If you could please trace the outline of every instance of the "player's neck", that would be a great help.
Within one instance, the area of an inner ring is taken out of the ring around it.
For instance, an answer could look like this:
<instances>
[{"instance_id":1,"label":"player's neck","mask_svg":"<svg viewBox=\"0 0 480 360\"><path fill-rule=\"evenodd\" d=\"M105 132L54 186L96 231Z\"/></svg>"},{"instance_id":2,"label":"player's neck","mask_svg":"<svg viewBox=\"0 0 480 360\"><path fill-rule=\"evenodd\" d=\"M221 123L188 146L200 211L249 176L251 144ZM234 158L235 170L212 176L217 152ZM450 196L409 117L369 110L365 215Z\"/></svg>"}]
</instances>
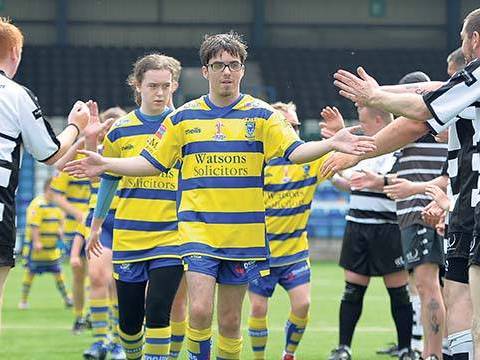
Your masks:
<instances>
[{"instance_id":1,"label":"player's neck","mask_svg":"<svg viewBox=\"0 0 480 360\"><path fill-rule=\"evenodd\" d=\"M208 95L208 99L209 99L211 103L218 107L226 107L232 104L237 101L240 95L240 91L230 96L222 96L214 94L215 93L210 92Z\"/></svg>"},{"instance_id":2,"label":"player's neck","mask_svg":"<svg viewBox=\"0 0 480 360\"><path fill-rule=\"evenodd\" d=\"M160 115L165 111L167 107L165 105L163 108L154 110L146 108L145 106L141 105L139 110L140 110L141 113L148 116L156 116Z\"/></svg>"}]
</instances>

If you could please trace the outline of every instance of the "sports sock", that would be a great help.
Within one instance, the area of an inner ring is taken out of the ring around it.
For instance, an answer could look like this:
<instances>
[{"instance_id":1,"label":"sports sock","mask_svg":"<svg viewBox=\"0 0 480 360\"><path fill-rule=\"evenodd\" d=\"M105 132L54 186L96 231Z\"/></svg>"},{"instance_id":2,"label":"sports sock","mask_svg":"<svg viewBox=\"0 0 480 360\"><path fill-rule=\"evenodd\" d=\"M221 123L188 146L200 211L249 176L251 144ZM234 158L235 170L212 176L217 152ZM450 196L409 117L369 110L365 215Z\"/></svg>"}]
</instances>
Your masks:
<instances>
[{"instance_id":1,"label":"sports sock","mask_svg":"<svg viewBox=\"0 0 480 360\"><path fill-rule=\"evenodd\" d=\"M65 303L68 299L69 301L68 296L65 284L65 280L63 274L64 273L57 273L53 275L56 283L56 286L62 297Z\"/></svg>"},{"instance_id":2,"label":"sports sock","mask_svg":"<svg viewBox=\"0 0 480 360\"><path fill-rule=\"evenodd\" d=\"M119 328L119 333L121 341L122 346L124 349L128 360L138 360L142 359L143 349L143 330L138 333L133 335L129 335L125 333L123 333L121 328Z\"/></svg>"},{"instance_id":3,"label":"sports sock","mask_svg":"<svg viewBox=\"0 0 480 360\"><path fill-rule=\"evenodd\" d=\"M199 360L210 360L211 340L211 328L204 329L200 330L194 329L187 325L187 344L188 358L193 358Z\"/></svg>"},{"instance_id":4,"label":"sports sock","mask_svg":"<svg viewBox=\"0 0 480 360\"><path fill-rule=\"evenodd\" d=\"M242 342L243 342L242 338L228 338L223 336L219 334L218 338L217 349L217 360L231 360L240 359L240 355L242 347Z\"/></svg>"},{"instance_id":5,"label":"sports sock","mask_svg":"<svg viewBox=\"0 0 480 360\"><path fill-rule=\"evenodd\" d=\"M411 344L412 349L417 350L421 352L423 349L423 328L421 320L421 306L420 297L417 295L411 295L410 298L412 303L413 313L412 337Z\"/></svg>"},{"instance_id":6,"label":"sports sock","mask_svg":"<svg viewBox=\"0 0 480 360\"><path fill-rule=\"evenodd\" d=\"M90 299L90 307L92 327L93 336L99 341L107 342L108 329L109 321L109 300L105 298L103 299Z\"/></svg>"},{"instance_id":7,"label":"sports sock","mask_svg":"<svg viewBox=\"0 0 480 360\"><path fill-rule=\"evenodd\" d=\"M306 327L308 320L308 316L304 318L300 318L290 312L289 318L286 323L285 328L285 352L289 354L294 354L300 342Z\"/></svg>"},{"instance_id":8,"label":"sports sock","mask_svg":"<svg viewBox=\"0 0 480 360\"><path fill-rule=\"evenodd\" d=\"M411 342L413 315L412 306L406 285L394 288L387 288L391 302L390 310L396 327L397 333L398 349L410 348Z\"/></svg>"},{"instance_id":9,"label":"sports sock","mask_svg":"<svg viewBox=\"0 0 480 360\"><path fill-rule=\"evenodd\" d=\"M250 315L248 323L248 330L251 342L254 359L266 359L265 354L266 346L268 338L268 332L267 317L257 318Z\"/></svg>"},{"instance_id":10,"label":"sports sock","mask_svg":"<svg viewBox=\"0 0 480 360\"><path fill-rule=\"evenodd\" d=\"M455 360L474 360L473 353L473 340L471 330L467 330L451 334L448 337L452 359Z\"/></svg>"},{"instance_id":11,"label":"sports sock","mask_svg":"<svg viewBox=\"0 0 480 360\"><path fill-rule=\"evenodd\" d=\"M170 351L170 345L171 329L169 325L168 327L158 328L146 328L145 333L144 360L168 360L169 355Z\"/></svg>"},{"instance_id":12,"label":"sports sock","mask_svg":"<svg viewBox=\"0 0 480 360\"><path fill-rule=\"evenodd\" d=\"M22 282L22 288L21 301L26 304L28 297L30 291L34 276L34 274L32 273L27 269L24 274Z\"/></svg>"},{"instance_id":13,"label":"sports sock","mask_svg":"<svg viewBox=\"0 0 480 360\"><path fill-rule=\"evenodd\" d=\"M116 297L112 299L111 298L110 307L110 322L112 337L112 341L116 343L121 343L118 331L119 312L118 307L118 301Z\"/></svg>"},{"instance_id":14,"label":"sports sock","mask_svg":"<svg viewBox=\"0 0 480 360\"><path fill-rule=\"evenodd\" d=\"M346 345L350 348L355 327L361 315L363 304L363 298L367 287L360 285L347 282L346 283L344 294L341 301L339 319L340 326L339 337L339 345Z\"/></svg>"},{"instance_id":15,"label":"sports sock","mask_svg":"<svg viewBox=\"0 0 480 360\"><path fill-rule=\"evenodd\" d=\"M170 357L174 359L178 358L180 353L185 335L186 325L186 321L178 322L170 321L171 331Z\"/></svg>"}]
</instances>

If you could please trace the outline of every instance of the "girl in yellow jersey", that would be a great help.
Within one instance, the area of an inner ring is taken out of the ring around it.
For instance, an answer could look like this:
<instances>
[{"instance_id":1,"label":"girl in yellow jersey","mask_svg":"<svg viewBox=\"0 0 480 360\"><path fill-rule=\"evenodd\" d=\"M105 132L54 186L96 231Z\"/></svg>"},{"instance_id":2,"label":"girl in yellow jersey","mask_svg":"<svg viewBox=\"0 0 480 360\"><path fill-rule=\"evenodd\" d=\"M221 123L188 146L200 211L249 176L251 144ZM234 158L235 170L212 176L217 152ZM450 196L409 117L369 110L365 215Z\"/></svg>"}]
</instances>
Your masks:
<instances>
[{"instance_id":1,"label":"girl in yellow jersey","mask_svg":"<svg viewBox=\"0 0 480 360\"><path fill-rule=\"evenodd\" d=\"M117 188L119 199L115 215L113 234L113 262L118 296L120 337L128 359L140 359L144 353L146 359L168 358L171 332L170 325L170 313L173 300L183 274L183 267L180 257L180 243L177 228L176 203L178 176L178 169L173 169L160 177L119 177L109 174L103 175L98 193L97 204L94 211L89 242L94 254L98 254L101 246L98 240L101 225L105 217ZM112 127L103 141L103 155L109 157L129 157L138 155L145 145L148 138L157 131L164 119L171 111L167 106L171 101L171 96L177 87L181 64L173 58L152 53L137 61L130 82L136 93L140 107L118 120ZM143 342L145 317L145 347Z\"/></svg>"}]
</instances>

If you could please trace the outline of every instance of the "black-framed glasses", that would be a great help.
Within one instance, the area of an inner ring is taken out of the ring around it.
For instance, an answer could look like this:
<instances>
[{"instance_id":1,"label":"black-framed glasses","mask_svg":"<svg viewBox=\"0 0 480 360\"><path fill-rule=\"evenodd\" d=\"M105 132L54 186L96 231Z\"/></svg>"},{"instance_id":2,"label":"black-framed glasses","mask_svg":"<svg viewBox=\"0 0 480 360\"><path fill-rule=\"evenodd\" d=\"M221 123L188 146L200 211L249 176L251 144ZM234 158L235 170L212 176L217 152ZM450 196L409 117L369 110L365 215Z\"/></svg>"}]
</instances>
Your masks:
<instances>
[{"instance_id":1,"label":"black-framed glasses","mask_svg":"<svg viewBox=\"0 0 480 360\"><path fill-rule=\"evenodd\" d=\"M231 72L237 72L241 70L244 66L244 64L238 61L233 61L228 63L220 62L214 62L210 64L207 64L207 67L211 67L209 68L214 72L223 72L226 67L228 67Z\"/></svg>"}]
</instances>

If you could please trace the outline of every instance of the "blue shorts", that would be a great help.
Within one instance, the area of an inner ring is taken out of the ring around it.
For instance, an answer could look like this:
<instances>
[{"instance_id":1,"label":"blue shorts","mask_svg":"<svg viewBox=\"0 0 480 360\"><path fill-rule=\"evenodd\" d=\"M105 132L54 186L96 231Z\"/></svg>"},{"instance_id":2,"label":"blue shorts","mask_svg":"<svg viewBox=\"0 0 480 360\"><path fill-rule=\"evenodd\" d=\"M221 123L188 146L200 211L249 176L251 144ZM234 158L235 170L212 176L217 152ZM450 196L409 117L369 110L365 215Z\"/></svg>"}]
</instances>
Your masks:
<instances>
[{"instance_id":1,"label":"blue shorts","mask_svg":"<svg viewBox=\"0 0 480 360\"><path fill-rule=\"evenodd\" d=\"M115 210L109 210L106 216L102 225L100 236L100 243L105 247L112 249L113 237L113 231L115 215ZM90 232L91 224L93 217L93 209L90 209L88 214L85 220L85 225L89 233ZM85 237L85 234L81 234L81 235Z\"/></svg>"},{"instance_id":2,"label":"blue shorts","mask_svg":"<svg viewBox=\"0 0 480 360\"><path fill-rule=\"evenodd\" d=\"M238 285L247 284L254 279L263 276L268 275L269 271L269 260L257 261L241 261L225 260L202 255L191 255L183 258L186 266L186 271L201 273L214 277L219 284L232 285Z\"/></svg>"},{"instance_id":3,"label":"blue shorts","mask_svg":"<svg viewBox=\"0 0 480 360\"><path fill-rule=\"evenodd\" d=\"M267 276L255 279L249 283L249 291L265 297L271 297L277 284L279 284L287 291L288 291L300 285L310 283L311 271L309 262L305 260L298 263L282 266L270 268L270 274Z\"/></svg>"},{"instance_id":4,"label":"blue shorts","mask_svg":"<svg viewBox=\"0 0 480 360\"><path fill-rule=\"evenodd\" d=\"M35 274L50 273L59 273L61 272L60 263L59 261L45 262L32 261L28 261L27 266L27 267L31 273Z\"/></svg>"},{"instance_id":5,"label":"blue shorts","mask_svg":"<svg viewBox=\"0 0 480 360\"><path fill-rule=\"evenodd\" d=\"M149 277L149 271L157 268L173 266L182 266L183 264L182 259L170 258L159 258L157 259L147 260L138 262L120 263L113 264L113 277L117 280L123 281L124 282L135 283L148 281Z\"/></svg>"}]
</instances>

